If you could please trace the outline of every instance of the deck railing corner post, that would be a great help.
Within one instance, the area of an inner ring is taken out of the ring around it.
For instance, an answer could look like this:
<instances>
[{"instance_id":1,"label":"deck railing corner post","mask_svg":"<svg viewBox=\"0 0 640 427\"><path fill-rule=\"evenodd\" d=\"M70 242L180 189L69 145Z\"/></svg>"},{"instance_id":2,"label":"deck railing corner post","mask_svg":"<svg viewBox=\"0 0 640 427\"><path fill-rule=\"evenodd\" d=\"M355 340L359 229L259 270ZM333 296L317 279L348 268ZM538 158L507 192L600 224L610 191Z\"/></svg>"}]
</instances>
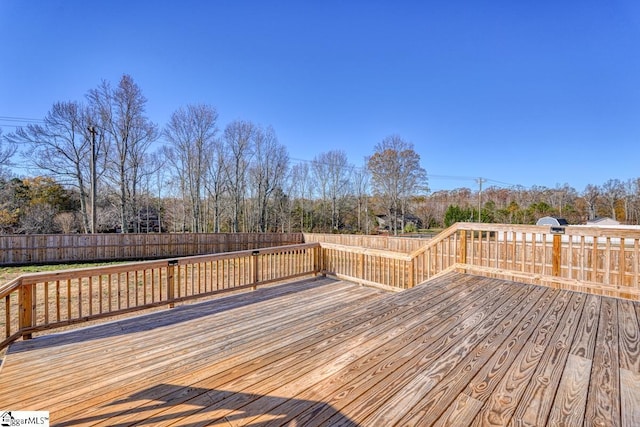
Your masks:
<instances>
[{"instance_id":1,"label":"deck railing corner post","mask_svg":"<svg viewBox=\"0 0 640 427\"><path fill-rule=\"evenodd\" d=\"M35 317L32 315L35 309L34 288L34 283L24 284L21 279L19 287L19 330L22 331L22 338L26 340L32 338L32 334L31 329L34 325Z\"/></svg>"}]
</instances>

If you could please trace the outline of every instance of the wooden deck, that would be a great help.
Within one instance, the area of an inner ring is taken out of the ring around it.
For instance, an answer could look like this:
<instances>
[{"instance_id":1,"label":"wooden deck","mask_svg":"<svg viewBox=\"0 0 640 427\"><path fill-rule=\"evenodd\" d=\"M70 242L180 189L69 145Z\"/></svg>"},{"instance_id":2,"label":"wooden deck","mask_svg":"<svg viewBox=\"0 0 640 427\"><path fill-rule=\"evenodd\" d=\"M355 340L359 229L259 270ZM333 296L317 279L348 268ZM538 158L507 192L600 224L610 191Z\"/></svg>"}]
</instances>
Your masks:
<instances>
[{"instance_id":1,"label":"wooden deck","mask_svg":"<svg viewBox=\"0 0 640 427\"><path fill-rule=\"evenodd\" d=\"M301 281L63 333L54 334L12 344L0 371L0 410L50 410L52 425L156 426L317 425L367 426L410 425L568 425L640 426L640 304L632 302L462 274L450 274L410 290L394 294L326 278Z\"/></svg>"}]
</instances>

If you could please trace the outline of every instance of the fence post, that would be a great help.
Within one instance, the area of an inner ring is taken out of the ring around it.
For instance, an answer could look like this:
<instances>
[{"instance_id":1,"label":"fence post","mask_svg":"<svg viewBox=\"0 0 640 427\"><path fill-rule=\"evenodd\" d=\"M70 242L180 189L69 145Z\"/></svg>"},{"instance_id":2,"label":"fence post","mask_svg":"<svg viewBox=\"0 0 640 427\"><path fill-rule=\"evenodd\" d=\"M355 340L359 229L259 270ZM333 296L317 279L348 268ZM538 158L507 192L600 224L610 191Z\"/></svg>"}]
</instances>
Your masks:
<instances>
[{"instance_id":1,"label":"fence post","mask_svg":"<svg viewBox=\"0 0 640 427\"><path fill-rule=\"evenodd\" d=\"M19 330L24 331L25 329L33 327L34 317L33 319L34 303L34 284L21 284L19 290ZM32 338L32 332L22 332L22 338L26 340Z\"/></svg>"},{"instance_id":2,"label":"fence post","mask_svg":"<svg viewBox=\"0 0 640 427\"><path fill-rule=\"evenodd\" d=\"M554 234L553 237L552 260L552 276L559 277L561 273L561 234Z\"/></svg>"},{"instance_id":3,"label":"fence post","mask_svg":"<svg viewBox=\"0 0 640 427\"><path fill-rule=\"evenodd\" d=\"M175 284L176 270L178 267L178 260L169 260L167 268L168 273L167 284L167 298L169 301L169 308L174 308L175 304L173 301L175 297Z\"/></svg>"}]
</instances>

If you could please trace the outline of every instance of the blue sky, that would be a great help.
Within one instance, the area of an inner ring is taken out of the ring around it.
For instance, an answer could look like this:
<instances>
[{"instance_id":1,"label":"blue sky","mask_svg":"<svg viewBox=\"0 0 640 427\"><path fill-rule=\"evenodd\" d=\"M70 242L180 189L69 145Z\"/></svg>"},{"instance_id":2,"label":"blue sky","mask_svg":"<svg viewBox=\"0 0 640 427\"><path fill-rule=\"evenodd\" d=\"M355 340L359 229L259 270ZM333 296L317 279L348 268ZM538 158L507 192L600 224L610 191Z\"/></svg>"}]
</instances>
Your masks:
<instances>
[{"instance_id":1,"label":"blue sky","mask_svg":"<svg viewBox=\"0 0 640 427\"><path fill-rule=\"evenodd\" d=\"M640 2L630 0L580 1L193 1L0 0L0 126L6 134L15 129L7 117L42 119L55 101L83 100L85 93L105 79L117 84L122 74L131 74L148 99L148 116L162 127L176 108L191 103L208 103L218 108L221 128L236 118L273 126L294 161L308 160L328 150L343 149L353 164L360 166L382 138L394 133L413 143L429 176L431 190L478 186L472 178L489 178L487 185L555 186L567 183L581 192L586 185L640 177Z\"/></svg>"}]
</instances>

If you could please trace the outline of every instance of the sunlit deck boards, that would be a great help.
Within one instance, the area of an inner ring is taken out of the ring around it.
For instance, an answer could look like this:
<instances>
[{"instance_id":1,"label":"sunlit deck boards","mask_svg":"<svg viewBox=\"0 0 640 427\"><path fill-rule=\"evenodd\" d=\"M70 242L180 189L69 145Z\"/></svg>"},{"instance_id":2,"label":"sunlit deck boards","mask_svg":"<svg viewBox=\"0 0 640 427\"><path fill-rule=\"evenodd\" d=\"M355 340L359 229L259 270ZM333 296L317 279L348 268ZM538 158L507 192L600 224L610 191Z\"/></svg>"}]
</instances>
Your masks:
<instances>
[{"instance_id":1,"label":"sunlit deck boards","mask_svg":"<svg viewBox=\"0 0 640 427\"><path fill-rule=\"evenodd\" d=\"M50 410L54 425L298 425L508 425L583 425L640 425L640 304L469 275L451 274L411 290L392 294L328 279L302 281L98 326L13 344L0 373L0 406L4 409Z\"/></svg>"}]
</instances>

